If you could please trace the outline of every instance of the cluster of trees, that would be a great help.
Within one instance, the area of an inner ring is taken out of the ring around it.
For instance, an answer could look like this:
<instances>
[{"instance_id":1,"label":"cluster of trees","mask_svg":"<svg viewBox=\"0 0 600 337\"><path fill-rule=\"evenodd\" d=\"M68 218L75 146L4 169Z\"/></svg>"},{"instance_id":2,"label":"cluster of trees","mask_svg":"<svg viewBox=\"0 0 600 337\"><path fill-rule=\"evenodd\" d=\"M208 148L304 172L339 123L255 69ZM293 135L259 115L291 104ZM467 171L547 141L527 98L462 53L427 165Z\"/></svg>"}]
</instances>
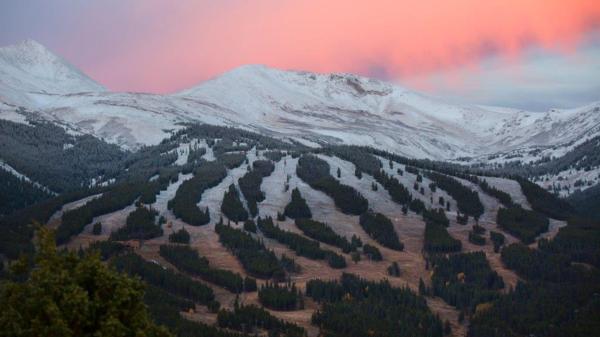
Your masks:
<instances>
[{"instance_id":1,"label":"cluster of trees","mask_svg":"<svg viewBox=\"0 0 600 337\"><path fill-rule=\"evenodd\" d=\"M222 201L221 210L224 215L230 220L235 222L244 221L248 219L248 213L245 208L240 198L239 192L233 183L231 184L228 189L224 194Z\"/></svg>"},{"instance_id":2,"label":"cluster of trees","mask_svg":"<svg viewBox=\"0 0 600 337\"><path fill-rule=\"evenodd\" d=\"M369 258L370 260L377 261L381 261L383 258L381 253L379 249L375 246L368 244L364 244L363 249L362 247L363 253L363 254Z\"/></svg>"},{"instance_id":3,"label":"cluster of trees","mask_svg":"<svg viewBox=\"0 0 600 337\"><path fill-rule=\"evenodd\" d=\"M303 328L291 323L289 323L277 318L264 309L255 305L241 305L236 302L233 311L229 311L223 309L218 312L217 319L217 323L219 327L231 329L248 333L255 333L257 329L263 329L268 331L273 336L278 336L283 335L287 337L306 337L306 332Z\"/></svg>"},{"instance_id":4,"label":"cluster of trees","mask_svg":"<svg viewBox=\"0 0 600 337\"><path fill-rule=\"evenodd\" d=\"M444 226L434 222L429 221L426 222L424 239L424 248L427 252L432 253L444 253L457 252L462 249L462 245L461 241L452 237Z\"/></svg>"},{"instance_id":5,"label":"cluster of trees","mask_svg":"<svg viewBox=\"0 0 600 337\"><path fill-rule=\"evenodd\" d=\"M499 200L502 205L507 208L515 206L515 204L512 199L512 198L509 194L490 185L489 185L485 179L479 179L475 177L477 180L479 187L486 193L494 197Z\"/></svg>"},{"instance_id":6,"label":"cluster of trees","mask_svg":"<svg viewBox=\"0 0 600 337\"><path fill-rule=\"evenodd\" d=\"M424 221L427 222L432 222L445 227L448 227L450 223L448 219L444 210L440 208L436 209L426 209L422 211L422 216Z\"/></svg>"},{"instance_id":7,"label":"cluster of trees","mask_svg":"<svg viewBox=\"0 0 600 337\"><path fill-rule=\"evenodd\" d=\"M58 244L62 244L66 242L73 236L81 233L87 224L91 223L94 217L116 211L132 204L140 194L142 183L124 183L114 187L100 196L86 203L85 205L63 213L61 222L56 231L56 239Z\"/></svg>"},{"instance_id":8,"label":"cluster of trees","mask_svg":"<svg viewBox=\"0 0 600 337\"><path fill-rule=\"evenodd\" d=\"M218 161L212 162L204 162L196 169L192 178L182 183L178 189L174 197L168 203L168 207L176 216L180 218L188 224L195 226L200 226L209 223L210 217L208 210L203 211L198 208L197 204L200 200L203 192L208 189L217 185L228 175L224 164Z\"/></svg>"},{"instance_id":9,"label":"cluster of trees","mask_svg":"<svg viewBox=\"0 0 600 337\"><path fill-rule=\"evenodd\" d=\"M99 240L99 241L92 242L88 248L88 251L93 252L98 252L103 260L108 260L110 257L118 255L122 253L131 251L130 247L120 242L109 240Z\"/></svg>"},{"instance_id":10,"label":"cluster of trees","mask_svg":"<svg viewBox=\"0 0 600 337\"><path fill-rule=\"evenodd\" d=\"M204 159L202 158L207 152L207 151L205 147L199 147L197 146L193 148L191 146L188 150L187 164L195 165L201 162Z\"/></svg>"},{"instance_id":11,"label":"cluster of trees","mask_svg":"<svg viewBox=\"0 0 600 337\"><path fill-rule=\"evenodd\" d=\"M566 201L549 192L538 185L523 178L517 178L516 181L520 184L522 192L525 195L533 210L544 214L554 219L565 220L573 216L575 212L572 206Z\"/></svg>"},{"instance_id":12,"label":"cluster of trees","mask_svg":"<svg viewBox=\"0 0 600 337\"><path fill-rule=\"evenodd\" d=\"M258 217L257 225L260 230L266 237L271 238L287 246L298 255L317 260L325 259L332 268L346 268L346 263L344 257L330 250L322 249L317 241L313 241L293 232L283 230L273 223L273 219L270 217L262 219Z\"/></svg>"},{"instance_id":13,"label":"cluster of trees","mask_svg":"<svg viewBox=\"0 0 600 337\"><path fill-rule=\"evenodd\" d=\"M505 242L505 237L502 233L494 231L490 231L490 240L492 241L494 248L494 252L498 253Z\"/></svg>"},{"instance_id":14,"label":"cluster of trees","mask_svg":"<svg viewBox=\"0 0 600 337\"><path fill-rule=\"evenodd\" d=\"M465 186L456 179L446 175L431 171L427 171L426 176L434 182L441 189L447 192L455 200L456 200L459 211L468 215L473 216L477 221L484 212L484 207L480 200L479 195L477 192Z\"/></svg>"},{"instance_id":15,"label":"cluster of trees","mask_svg":"<svg viewBox=\"0 0 600 337\"><path fill-rule=\"evenodd\" d=\"M376 213L370 210L360 215L359 222L361 226L369 236L382 245L388 248L401 251L403 250L404 246L400 241L392 223L391 220L381 213Z\"/></svg>"},{"instance_id":16,"label":"cluster of trees","mask_svg":"<svg viewBox=\"0 0 600 337\"><path fill-rule=\"evenodd\" d=\"M394 261L387 269L388 273L390 276L399 277L401 272L400 268L397 262Z\"/></svg>"},{"instance_id":17,"label":"cluster of trees","mask_svg":"<svg viewBox=\"0 0 600 337\"><path fill-rule=\"evenodd\" d=\"M594 263L590 258L600 256L600 226L592 221L579 219L570 221L567 226L561 229L553 241L539 240L538 249L532 249L520 243L512 244L502 249L502 261L507 267L515 270L526 282L519 282L515 288L495 301L486 311L477 314L471 320L469 335L473 337L526 336L595 336L600 334L600 326L597 321L600 314L600 274L597 268L582 265L577 262Z\"/></svg>"},{"instance_id":18,"label":"cluster of trees","mask_svg":"<svg viewBox=\"0 0 600 337\"><path fill-rule=\"evenodd\" d=\"M145 204L152 204L156 202L156 197L159 192L165 190L169 185L169 184L177 182L179 175L179 170L174 168L166 168L159 170L157 178L144 184L141 190L139 201Z\"/></svg>"},{"instance_id":19,"label":"cluster of trees","mask_svg":"<svg viewBox=\"0 0 600 337\"><path fill-rule=\"evenodd\" d=\"M304 234L313 239L341 248L344 253L348 253L356 250L359 246L359 242L357 237L353 236L352 242L350 242L344 237L337 234L327 224L306 218L299 218L295 220L296 226L303 231Z\"/></svg>"},{"instance_id":20,"label":"cluster of trees","mask_svg":"<svg viewBox=\"0 0 600 337\"><path fill-rule=\"evenodd\" d=\"M246 271L252 275L261 278L273 278L277 280L283 280L285 277L285 272L274 253L266 248L263 243L256 240L246 232L224 224L221 221L215 225L215 230L219 236L220 242L232 252L240 261Z\"/></svg>"},{"instance_id":21,"label":"cluster of trees","mask_svg":"<svg viewBox=\"0 0 600 337\"><path fill-rule=\"evenodd\" d=\"M376 181L382 185L388 192L391 196L392 200L402 205L409 205L412 199L412 196L409 190L395 178L385 173L382 167L381 161L371 154L364 150L348 147L341 146L333 149L332 153L337 156L354 164L359 171L372 175ZM393 165L393 161L389 163Z\"/></svg>"},{"instance_id":22,"label":"cluster of trees","mask_svg":"<svg viewBox=\"0 0 600 337\"><path fill-rule=\"evenodd\" d=\"M532 243L538 235L547 231L549 226L549 219L545 216L535 211L527 210L519 206L515 206L508 208L499 208L497 215L497 224L503 229L509 233L517 237L524 243Z\"/></svg>"},{"instance_id":23,"label":"cluster of trees","mask_svg":"<svg viewBox=\"0 0 600 337\"><path fill-rule=\"evenodd\" d=\"M73 253L61 252L57 250L54 239L48 230L38 231L39 245L31 264L22 260L20 268L16 268L11 280L4 280L0 285L0 301L2 308L0 312L0 330L2 335L18 337L41 336L89 336L94 335L168 337L173 336L165 329L160 327L151 320L143 302L144 288L141 282L116 272L104 265L97 255L89 254L80 257Z\"/></svg>"},{"instance_id":24,"label":"cluster of trees","mask_svg":"<svg viewBox=\"0 0 600 337\"><path fill-rule=\"evenodd\" d=\"M568 225L560 229L554 240L549 242L541 240L538 245L545 251L550 253L564 255L568 260L577 261L590 264L600 269L600 221L578 218L573 218L568 221Z\"/></svg>"},{"instance_id":25,"label":"cluster of trees","mask_svg":"<svg viewBox=\"0 0 600 337\"><path fill-rule=\"evenodd\" d=\"M414 212L418 214L420 214L427 209L423 201L419 200L421 199L412 199L409 204L409 209Z\"/></svg>"},{"instance_id":26,"label":"cluster of trees","mask_svg":"<svg viewBox=\"0 0 600 337\"><path fill-rule=\"evenodd\" d=\"M276 150L272 151L264 151L263 154L264 157L274 162L278 162L286 155L284 152Z\"/></svg>"},{"instance_id":27,"label":"cluster of trees","mask_svg":"<svg viewBox=\"0 0 600 337\"><path fill-rule=\"evenodd\" d=\"M246 199L248 208L252 217L258 216L258 210L257 203L263 201L265 198L265 194L260 188L263 178L268 177L274 170L274 164L269 160L257 160L252 163L253 169L240 178L238 182L241 191Z\"/></svg>"},{"instance_id":28,"label":"cluster of trees","mask_svg":"<svg viewBox=\"0 0 600 337\"><path fill-rule=\"evenodd\" d=\"M292 283L281 284L274 282L267 282L265 285L261 286L258 292L258 298L261 304L269 309L285 311L289 311L303 309L304 307L303 297L301 291Z\"/></svg>"},{"instance_id":29,"label":"cluster of trees","mask_svg":"<svg viewBox=\"0 0 600 337\"><path fill-rule=\"evenodd\" d=\"M413 199L413 198L409 190L401 183L395 178L386 174L383 170L381 170L374 174L374 178L387 190L393 201L402 205L409 205Z\"/></svg>"},{"instance_id":30,"label":"cluster of trees","mask_svg":"<svg viewBox=\"0 0 600 337\"><path fill-rule=\"evenodd\" d=\"M159 213L155 210L141 206L139 206L127 216L126 225L111 233L110 238L117 241L123 241L136 239L141 240L147 240L153 238L158 237L163 235L163 231L160 225L156 223L156 218Z\"/></svg>"},{"instance_id":31,"label":"cluster of trees","mask_svg":"<svg viewBox=\"0 0 600 337\"><path fill-rule=\"evenodd\" d=\"M413 336L442 337L444 334L442 322L429 309L424 298L416 294L408 288L394 288L386 281L375 282L365 280L353 275L344 273L339 281L332 281L312 280L307 283L306 294L322 304L322 308L316 311L312 317L312 323L321 327L322 331L327 331L327 336L338 337L390 336Z\"/></svg>"},{"instance_id":32,"label":"cluster of trees","mask_svg":"<svg viewBox=\"0 0 600 337\"><path fill-rule=\"evenodd\" d=\"M244 152L249 150L252 148L252 144L247 143L243 141L237 141L233 138L228 136L224 136L220 141L216 142L212 148L215 154L223 154L229 152Z\"/></svg>"},{"instance_id":33,"label":"cluster of trees","mask_svg":"<svg viewBox=\"0 0 600 337\"><path fill-rule=\"evenodd\" d=\"M332 176L330 174L330 168L327 162L313 155L302 155L298 161L296 173L299 177L313 188L321 191L327 194L333 199L336 206L345 214L359 215L365 212L368 208L368 202L360 193L350 186L342 184Z\"/></svg>"},{"instance_id":34,"label":"cluster of trees","mask_svg":"<svg viewBox=\"0 0 600 337\"><path fill-rule=\"evenodd\" d=\"M144 300L153 319L157 323L166 326L178 337L249 337L240 333L231 332L219 329L219 328L194 321L187 320L180 315L180 312L185 312L196 309L193 302L174 295L152 285L146 285ZM213 306L210 311L215 311Z\"/></svg>"},{"instance_id":35,"label":"cluster of trees","mask_svg":"<svg viewBox=\"0 0 600 337\"><path fill-rule=\"evenodd\" d=\"M431 294L442 298L448 303L456 307L462 311L473 313L478 304L491 301L499 297L498 290L504 288L504 283L502 279L496 272L492 270L483 252L453 254L448 256L436 256L430 259L433 267L433 274L431 277Z\"/></svg>"},{"instance_id":36,"label":"cluster of trees","mask_svg":"<svg viewBox=\"0 0 600 337\"><path fill-rule=\"evenodd\" d=\"M251 219L249 219L244 222L243 227L244 230L252 233L256 233L257 231L256 223Z\"/></svg>"},{"instance_id":37,"label":"cluster of trees","mask_svg":"<svg viewBox=\"0 0 600 337\"><path fill-rule=\"evenodd\" d=\"M239 274L227 270L211 267L208 260L204 257L200 256L197 251L188 246L174 245L160 245L160 255L166 260L180 270L220 286L234 293L240 293L243 291L251 292L257 290L256 280L251 278L244 278Z\"/></svg>"},{"instance_id":38,"label":"cluster of trees","mask_svg":"<svg viewBox=\"0 0 600 337\"><path fill-rule=\"evenodd\" d=\"M201 304L207 305L215 301L213 292L211 288L184 275L165 268L155 263L147 261L135 253L126 253L115 256L110 260L111 264L118 270L132 275L137 276L149 284L160 288L168 292L181 297L186 298Z\"/></svg>"},{"instance_id":39,"label":"cluster of trees","mask_svg":"<svg viewBox=\"0 0 600 337\"><path fill-rule=\"evenodd\" d=\"M312 214L310 209L305 200L302 196L298 188L293 188L291 196L291 200L286 206L284 211L284 215L293 219L306 218L311 218Z\"/></svg>"},{"instance_id":40,"label":"cluster of trees","mask_svg":"<svg viewBox=\"0 0 600 337\"><path fill-rule=\"evenodd\" d=\"M468 235L468 238L469 242L473 243L473 244L481 246L485 245L486 241L485 237L478 233L474 231L470 231Z\"/></svg>"},{"instance_id":41,"label":"cluster of trees","mask_svg":"<svg viewBox=\"0 0 600 337\"><path fill-rule=\"evenodd\" d=\"M181 229L169 235L169 241L173 243L189 244L190 240L190 236L188 232L182 227Z\"/></svg>"},{"instance_id":42,"label":"cluster of trees","mask_svg":"<svg viewBox=\"0 0 600 337\"><path fill-rule=\"evenodd\" d=\"M222 163L227 169L233 169L238 167L247 160L247 157L245 153L225 153L217 156L217 161Z\"/></svg>"}]
</instances>

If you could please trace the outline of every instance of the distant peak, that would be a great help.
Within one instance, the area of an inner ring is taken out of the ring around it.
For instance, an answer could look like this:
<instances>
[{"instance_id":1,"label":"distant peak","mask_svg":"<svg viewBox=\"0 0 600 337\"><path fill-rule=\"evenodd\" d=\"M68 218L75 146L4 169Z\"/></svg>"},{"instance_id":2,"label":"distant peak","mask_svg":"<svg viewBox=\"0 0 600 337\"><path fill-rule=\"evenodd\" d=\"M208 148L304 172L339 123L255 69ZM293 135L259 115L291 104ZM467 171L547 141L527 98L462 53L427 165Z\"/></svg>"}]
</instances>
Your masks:
<instances>
[{"instance_id":1,"label":"distant peak","mask_svg":"<svg viewBox=\"0 0 600 337\"><path fill-rule=\"evenodd\" d=\"M32 39L26 39L14 44L3 47L0 48L0 50L9 51L15 51L20 53L37 54L54 54L45 47L45 46L38 42Z\"/></svg>"}]
</instances>

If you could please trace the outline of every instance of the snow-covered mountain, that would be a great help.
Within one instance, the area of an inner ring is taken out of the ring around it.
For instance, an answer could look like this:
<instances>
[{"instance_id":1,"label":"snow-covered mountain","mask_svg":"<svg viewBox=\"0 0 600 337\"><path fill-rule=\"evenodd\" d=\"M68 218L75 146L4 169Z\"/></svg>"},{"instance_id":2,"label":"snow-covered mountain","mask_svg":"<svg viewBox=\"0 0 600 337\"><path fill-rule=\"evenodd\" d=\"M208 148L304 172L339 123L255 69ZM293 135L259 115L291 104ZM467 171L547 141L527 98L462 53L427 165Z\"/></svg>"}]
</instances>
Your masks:
<instances>
[{"instance_id":1,"label":"snow-covered mountain","mask_svg":"<svg viewBox=\"0 0 600 337\"><path fill-rule=\"evenodd\" d=\"M44 103L35 101L35 94L59 95L80 92L101 92L107 90L97 83L62 58L54 54L40 44L32 40L27 40L18 44L0 48L0 98L3 102L16 105L32 105Z\"/></svg>"},{"instance_id":2,"label":"snow-covered mountain","mask_svg":"<svg viewBox=\"0 0 600 337\"><path fill-rule=\"evenodd\" d=\"M512 152L538 149L534 157L543 149L558 153L600 134L600 102L569 110L552 110L545 113L538 113L502 108L452 104L381 81L348 74L317 74L305 72L285 71L254 65L240 67L192 88L173 95L162 95L110 92L36 42L28 41L0 49L0 118L22 121L34 117L53 121L76 132L92 134L127 148L135 148L145 144L156 144L187 122L200 122L219 125L231 125L315 145L322 143L345 143L372 146L412 157L448 160L471 156L473 161L485 161L493 154L498 158L509 157Z\"/></svg>"}]
</instances>

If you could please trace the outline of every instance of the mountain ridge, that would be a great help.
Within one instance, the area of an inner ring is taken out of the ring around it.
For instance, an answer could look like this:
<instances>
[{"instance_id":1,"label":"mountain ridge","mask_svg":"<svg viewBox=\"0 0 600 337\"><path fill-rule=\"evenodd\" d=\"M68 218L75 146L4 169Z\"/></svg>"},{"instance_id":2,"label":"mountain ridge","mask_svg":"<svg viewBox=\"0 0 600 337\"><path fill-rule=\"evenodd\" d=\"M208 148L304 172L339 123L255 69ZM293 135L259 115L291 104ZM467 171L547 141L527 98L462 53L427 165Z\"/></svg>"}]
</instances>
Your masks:
<instances>
[{"instance_id":1,"label":"mountain ridge","mask_svg":"<svg viewBox=\"0 0 600 337\"><path fill-rule=\"evenodd\" d=\"M129 149L136 149L143 145L156 144L186 123L202 123L240 127L311 145L336 143L373 146L410 157L446 160L468 157L473 159L525 149L560 147L565 144L578 144L600 134L600 101L578 108L535 113L515 109L463 104L452 104L404 88L391 83L350 74L319 74L302 71L284 71L260 65L248 65L236 68L191 88L169 95L110 92L60 57L55 55L40 44L30 40L14 46L0 48L0 73L11 73L10 81L0 79L0 118L18 120L24 118L15 115L15 108L22 107L34 116L60 124L74 132L87 133ZM19 54L25 65L42 58L41 67L33 67L24 73L19 62L9 62L7 55ZM18 82L18 76L32 80ZM41 79L41 85L28 83Z\"/></svg>"}]
</instances>

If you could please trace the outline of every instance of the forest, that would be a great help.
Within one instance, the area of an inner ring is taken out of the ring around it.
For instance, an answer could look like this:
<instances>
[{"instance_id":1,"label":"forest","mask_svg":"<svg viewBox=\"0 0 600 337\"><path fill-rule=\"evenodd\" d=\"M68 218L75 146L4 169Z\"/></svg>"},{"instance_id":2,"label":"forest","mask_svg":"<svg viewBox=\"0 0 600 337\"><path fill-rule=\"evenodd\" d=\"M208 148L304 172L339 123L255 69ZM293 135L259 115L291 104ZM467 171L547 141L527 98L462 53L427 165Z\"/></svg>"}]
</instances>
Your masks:
<instances>
[{"instance_id":1,"label":"forest","mask_svg":"<svg viewBox=\"0 0 600 337\"><path fill-rule=\"evenodd\" d=\"M434 182L441 189L447 192L457 202L457 206L460 211L461 212L474 217L477 221L484 212L484 208L479 198L479 195L477 191L472 190L461 183L454 178L446 175L431 171L427 171L425 175Z\"/></svg>"},{"instance_id":2,"label":"forest","mask_svg":"<svg viewBox=\"0 0 600 337\"><path fill-rule=\"evenodd\" d=\"M135 210L128 214L125 225L110 234L110 239L117 241L135 240L146 240L164 235L161 226L157 223L156 219L158 212L152 209L141 206L135 208Z\"/></svg>"},{"instance_id":3,"label":"forest","mask_svg":"<svg viewBox=\"0 0 600 337\"><path fill-rule=\"evenodd\" d=\"M246 271L255 277L268 279L272 278L276 280L283 280L286 274L278 259L272 251L267 249L264 244L254 239L251 235L246 232L224 224L221 221L215 225L215 230L219 236L220 242L232 252L240 261Z\"/></svg>"},{"instance_id":4,"label":"forest","mask_svg":"<svg viewBox=\"0 0 600 337\"><path fill-rule=\"evenodd\" d=\"M201 163L199 167L194 170L194 174L192 178L183 182L179 187L173 199L168 202L168 208L178 217L187 223L193 226L199 226L207 224L210 220L210 218L208 210L200 210L197 205L201 198L203 192L207 189L216 186L226 177L227 173L225 166L219 161Z\"/></svg>"},{"instance_id":5,"label":"forest","mask_svg":"<svg viewBox=\"0 0 600 337\"><path fill-rule=\"evenodd\" d=\"M454 238L449 234L445 227L439 224L432 222L426 222L425 228L424 247L425 250L430 253L446 253L457 252L462 249L462 245L461 241Z\"/></svg>"},{"instance_id":6,"label":"forest","mask_svg":"<svg viewBox=\"0 0 600 337\"><path fill-rule=\"evenodd\" d=\"M285 311L291 311L305 308L304 307L303 296L300 290L292 283L285 283L283 284L267 282L266 284L262 285L258 291L258 297L261 304L267 308L274 310Z\"/></svg>"},{"instance_id":7,"label":"forest","mask_svg":"<svg viewBox=\"0 0 600 337\"><path fill-rule=\"evenodd\" d=\"M315 189L323 192L330 196L334 201L335 205L344 213L354 215L359 215L365 212L368 208L368 202L360 193L350 186L342 184L332 176L330 174L330 168L327 162L313 155L302 155L298 161L296 173L301 179Z\"/></svg>"},{"instance_id":8,"label":"forest","mask_svg":"<svg viewBox=\"0 0 600 337\"><path fill-rule=\"evenodd\" d=\"M299 218L295 220L295 225L307 236L315 240L341 248L344 253L348 253L357 249L358 247L355 240L351 243L344 237L337 234L327 224L306 218Z\"/></svg>"},{"instance_id":9,"label":"forest","mask_svg":"<svg viewBox=\"0 0 600 337\"><path fill-rule=\"evenodd\" d=\"M190 237L189 232L187 232L183 227L177 231L170 234L169 237L169 242L175 243L188 244L190 243Z\"/></svg>"},{"instance_id":10,"label":"forest","mask_svg":"<svg viewBox=\"0 0 600 337\"><path fill-rule=\"evenodd\" d=\"M20 209L30 205L38 203L51 197L51 194L47 191L31 182L18 177L2 168L2 163L0 160L0 217L8 214L17 209Z\"/></svg>"},{"instance_id":11,"label":"forest","mask_svg":"<svg viewBox=\"0 0 600 337\"><path fill-rule=\"evenodd\" d=\"M222 201L221 208L222 213L230 220L237 223L238 222L247 220L249 215L244 206L240 198L240 194L238 190L234 184L231 184L228 189L224 194Z\"/></svg>"},{"instance_id":12,"label":"forest","mask_svg":"<svg viewBox=\"0 0 600 337\"><path fill-rule=\"evenodd\" d=\"M275 317L263 308L253 305L246 305L235 303L233 312L223 309L218 312L217 319L217 323L219 327L231 329L248 333L253 333L258 329L268 330L271 335L276 336L282 334L287 337L304 337L306 333L304 329L294 324L283 321Z\"/></svg>"},{"instance_id":13,"label":"forest","mask_svg":"<svg viewBox=\"0 0 600 337\"><path fill-rule=\"evenodd\" d=\"M176 245L161 245L159 252L163 258L180 270L194 276L198 276L207 281L220 286L232 292L237 293L244 291L252 292L257 290L256 280L249 278L244 279L241 275L227 270L215 268L209 265L209 261L205 258L200 256L197 251L188 246Z\"/></svg>"},{"instance_id":14,"label":"forest","mask_svg":"<svg viewBox=\"0 0 600 337\"><path fill-rule=\"evenodd\" d=\"M56 231L56 239L58 244L62 244L66 242L73 236L81 233L87 224L91 223L94 217L119 210L134 203L135 199L139 197L143 183L137 183L124 183L114 187L99 197L87 202L85 205L63 213L61 222Z\"/></svg>"},{"instance_id":15,"label":"forest","mask_svg":"<svg viewBox=\"0 0 600 337\"><path fill-rule=\"evenodd\" d=\"M310 209L305 200L302 196L298 188L293 188L291 195L291 200L286 206L284 210L284 216L294 219L305 218L311 218L312 214Z\"/></svg>"},{"instance_id":16,"label":"forest","mask_svg":"<svg viewBox=\"0 0 600 337\"><path fill-rule=\"evenodd\" d=\"M258 335L305 336L304 328L277 317L294 317L318 306L310 320L323 336L445 336L451 327L430 311L423 297L405 288L396 288L388 282L402 284L412 276L410 266L396 256L415 253L412 233L401 227L419 223L419 241L423 237L423 253L428 272L419 286L421 295L439 297L460 311L459 322L470 337L533 336L600 336L598 321L600 314L600 224L588 218L594 214L593 198L572 205L523 178L504 176L517 181L533 210L522 209L498 183L474 174L484 168L406 158L367 148L327 146L315 150L238 130L202 126L174 132L172 137L157 145L145 147L134 153L94 144L97 140L59 134L57 138L66 143L46 141L50 129L41 126L38 139L29 130L19 137L27 142L13 146L37 154L41 150L69 152L73 146L77 149L60 157L78 165L82 150L95 151L92 163L80 164L85 173L68 180L65 172L54 171L67 163L28 164L22 171L48 169L47 174L36 174L44 184L54 179L54 188L62 194L37 195L26 183L8 177L0 195L0 207L15 211L0 216L0 279L23 262L34 263L30 255L9 264L6 260L34 252L34 221L57 223L57 243L77 245L99 239L88 248L118 270L139 278L145 286L144 300L154 322L167 326L177 336L245 337ZM214 226L220 242L240 263L249 276L219 268L193 248L202 244L203 233L213 227L196 228L188 227L210 223L209 211L198 207L203 192L223 181L229 170L248 162L245 151L257 151L257 156L269 159L252 161L247 172L228 190L223 202L225 218ZM337 223L335 217L324 217L318 201L305 199L289 177L281 183L281 194L292 198L277 204L277 223L273 217L254 219L265 196L260 184L274 171L274 162L290 158L299 158L297 174L306 184L330 196L349 223ZM363 186L398 203L394 221L371 210L361 191L342 183L347 176L316 155L333 155L353 163ZM173 214L187 224L163 232L161 228L170 212L159 214L151 208L160 192L180 179L184 180L168 205ZM495 231L492 223L472 224L468 220L484 210L478 195L472 185L501 202ZM194 142L194 135L205 135L217 158L213 163L203 159L207 149L192 147L186 164L175 164L179 141ZM448 219L450 201L433 195L431 201L412 198L427 189L446 191L458 204L458 227ZM383 281L369 281L345 272L339 280L332 280L330 272L340 276L341 270L328 270L332 268L372 268ZM492 248L498 255L485 252L519 277L514 288L507 287L496 271L499 263L483 253L465 251ZM105 241L111 221L100 223L96 217L125 209L134 209ZM335 232L357 222L377 244L362 244L357 236L349 238ZM560 218L567 222L552 239L535 239L548 230L550 219ZM64 204L94 195L88 202L61 215L57 213ZM407 189L397 178L406 172L417 176L416 189ZM231 299L222 310L215 298L225 293ZM206 315L215 326L186 319ZM328 269L321 280L311 279L316 268ZM85 256L89 251L75 248L72 256ZM422 216L402 221L409 210ZM462 231L461 240L453 238L448 231ZM404 250L403 240L409 252L397 253L380 247ZM468 230L468 241L483 248L466 243L464 253L460 252ZM153 240L137 247L138 242L116 242L130 240ZM308 282L305 296L300 290L303 278ZM504 234L509 233L521 241L516 244ZM86 233L89 227L100 229L91 236ZM394 227L400 228L406 237L399 237ZM2 199L14 191L15 198ZM239 295L231 310L234 294ZM159 261L150 261L154 253ZM86 234L76 238L85 228Z\"/></svg>"},{"instance_id":17,"label":"forest","mask_svg":"<svg viewBox=\"0 0 600 337\"><path fill-rule=\"evenodd\" d=\"M430 266L433 266L433 274L431 278L431 291L432 295L441 297L449 304L456 307L460 310L469 313L473 313L478 304L492 301L500 296L498 290L504 288L504 283L502 279L496 272L492 270L483 251L468 253L453 254L448 256L436 256L431 258Z\"/></svg>"},{"instance_id":18,"label":"forest","mask_svg":"<svg viewBox=\"0 0 600 337\"><path fill-rule=\"evenodd\" d=\"M497 225L507 232L517 237L523 242L527 244L532 243L537 236L547 231L549 226L549 219L545 216L535 211L527 210L519 206L514 206L509 208L499 208L497 215Z\"/></svg>"},{"instance_id":19,"label":"forest","mask_svg":"<svg viewBox=\"0 0 600 337\"><path fill-rule=\"evenodd\" d=\"M516 181L520 184L522 192L526 197L531 206L532 209L554 219L563 220L567 220L575 214L573 207L566 201L561 199L542 188L536 184L521 178L517 178Z\"/></svg>"},{"instance_id":20,"label":"forest","mask_svg":"<svg viewBox=\"0 0 600 337\"><path fill-rule=\"evenodd\" d=\"M268 177L274 170L274 163L268 160L257 160L252 163L252 170L247 173L238 180L239 187L247 202L248 208L252 217L258 216L258 210L257 203L263 201L265 197L265 195L260 188L263 178Z\"/></svg>"},{"instance_id":21,"label":"forest","mask_svg":"<svg viewBox=\"0 0 600 337\"><path fill-rule=\"evenodd\" d=\"M361 226L369 236L382 245L388 248L401 251L403 250L404 246L400 241L392 223L391 220L382 214L369 211L362 214L359 219L359 222Z\"/></svg>"},{"instance_id":22,"label":"forest","mask_svg":"<svg viewBox=\"0 0 600 337\"><path fill-rule=\"evenodd\" d=\"M600 253L600 224L584 219L570 220L566 227L561 228L553 241L542 240L539 244L539 249L532 249L520 243L512 244L503 248L501 255L503 263L509 268L515 270L525 281L518 281L517 287L496 300L488 310L472 318L468 336L473 337L497 337L510 335L525 336L595 336L600 334L600 326L597 321L600 316L600 273L597 269ZM597 268L589 268L580 263L589 263Z\"/></svg>"},{"instance_id":23,"label":"forest","mask_svg":"<svg viewBox=\"0 0 600 337\"><path fill-rule=\"evenodd\" d=\"M414 293L408 288L394 288L386 280L377 282L367 281L351 274L344 273L339 281L310 280L307 284L306 295L321 303L322 307L312 317L312 323L319 326L331 337L397 336L411 336L440 337L444 335L442 322L429 309L424 298Z\"/></svg>"},{"instance_id":24,"label":"forest","mask_svg":"<svg viewBox=\"0 0 600 337\"><path fill-rule=\"evenodd\" d=\"M204 305L208 305L214 301L214 294L211 288L184 275L162 267L160 265L147 261L135 253L127 253L115 256L110 260L111 264L118 270L139 277L146 282L162 289L177 296L183 297Z\"/></svg>"},{"instance_id":25,"label":"forest","mask_svg":"<svg viewBox=\"0 0 600 337\"><path fill-rule=\"evenodd\" d=\"M298 255L317 260L321 260L325 259L331 268L346 268L346 263L344 257L330 250L322 249L317 241L313 241L293 232L283 230L278 226L273 223L273 219L269 217L262 219L258 217L257 224L258 228L266 237L271 238L287 246Z\"/></svg>"}]
</instances>

